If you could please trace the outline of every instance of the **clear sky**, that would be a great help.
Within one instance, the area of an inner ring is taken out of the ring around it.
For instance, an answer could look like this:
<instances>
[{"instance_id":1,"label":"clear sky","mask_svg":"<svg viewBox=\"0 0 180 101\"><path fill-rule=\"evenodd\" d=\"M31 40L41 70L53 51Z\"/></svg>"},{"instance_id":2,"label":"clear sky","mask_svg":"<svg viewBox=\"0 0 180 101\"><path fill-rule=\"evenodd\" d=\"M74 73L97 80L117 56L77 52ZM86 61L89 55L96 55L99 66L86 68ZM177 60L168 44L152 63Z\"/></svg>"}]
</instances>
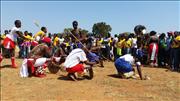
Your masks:
<instances>
[{"instance_id":1,"label":"clear sky","mask_svg":"<svg viewBox=\"0 0 180 101\"><path fill-rule=\"evenodd\" d=\"M93 24L99 22L105 22L110 25L111 25L112 29L111 33L116 34L122 32L133 32L134 26L138 24L146 25L148 32L154 30L161 33L162 32L180 30L180 1L172 1L174 2L166 1L157 1L159 2L151 1L140 1L136 2L130 1L91 1L67 1L69 2L61 1L5 1L1 1L1 31L4 31L6 29L11 29L14 25L14 21L19 18L22 22L22 31L27 30L30 32L35 33L40 29L34 25L34 20L39 22L40 26L45 26L48 28L48 32L55 33L59 32L63 32L63 28L72 27L72 21L76 19L79 23L79 27L86 29L91 32Z\"/></svg>"}]
</instances>

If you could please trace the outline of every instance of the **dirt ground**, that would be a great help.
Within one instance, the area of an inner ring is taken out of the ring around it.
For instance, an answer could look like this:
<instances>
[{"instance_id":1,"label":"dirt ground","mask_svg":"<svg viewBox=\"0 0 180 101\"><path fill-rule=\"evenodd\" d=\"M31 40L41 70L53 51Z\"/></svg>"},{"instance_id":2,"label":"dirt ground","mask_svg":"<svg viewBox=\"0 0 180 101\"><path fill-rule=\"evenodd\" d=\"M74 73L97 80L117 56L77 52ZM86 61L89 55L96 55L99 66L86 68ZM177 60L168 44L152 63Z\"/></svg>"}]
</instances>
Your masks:
<instances>
[{"instance_id":1,"label":"dirt ground","mask_svg":"<svg viewBox=\"0 0 180 101\"><path fill-rule=\"evenodd\" d=\"M2 65L6 65L5 67L0 69L1 85L0 83L1 91L1 100L4 101L63 101L61 100L70 101L113 101L161 101L180 101L180 74L176 72L172 72L162 68L157 68L143 67L142 69L144 74L148 75L151 79L147 80L140 81L142 80L126 79L122 79L115 77L116 71L112 62L105 62L105 68L95 67L94 70L94 78L91 80L87 80L87 79L75 82L67 79L66 74L68 73L62 72L58 72L57 74L53 74L47 73L47 77L43 78L38 78L34 77L28 78L22 78L19 76L19 72L22 59L16 59L19 68L15 69L8 67L7 64L11 64L10 59L6 59L2 61Z\"/></svg>"}]
</instances>

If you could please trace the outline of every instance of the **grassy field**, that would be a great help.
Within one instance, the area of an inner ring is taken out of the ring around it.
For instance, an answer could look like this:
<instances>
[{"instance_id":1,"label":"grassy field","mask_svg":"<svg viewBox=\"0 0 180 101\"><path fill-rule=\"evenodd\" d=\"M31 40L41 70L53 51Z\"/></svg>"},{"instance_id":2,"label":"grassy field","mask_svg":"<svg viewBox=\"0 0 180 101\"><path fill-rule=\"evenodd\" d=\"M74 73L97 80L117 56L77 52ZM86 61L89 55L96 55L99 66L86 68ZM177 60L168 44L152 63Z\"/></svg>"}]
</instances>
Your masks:
<instances>
[{"instance_id":1,"label":"grassy field","mask_svg":"<svg viewBox=\"0 0 180 101\"><path fill-rule=\"evenodd\" d=\"M7 64L10 64L10 59L6 59L2 61L2 65L7 65L0 70L1 83L0 88L1 86L1 101L60 101L64 100L69 101L77 101L81 100L86 101L176 101L180 100L180 74L176 72L172 72L162 68L157 68L143 67L142 69L144 74L148 75L151 79L142 81L138 79L139 80L131 79L122 79L115 77L116 71L112 62L105 62L105 68L95 67L94 70L95 77L91 80L83 80L75 82L67 79L67 73L61 71L56 74L47 73L47 77L43 78L38 78L34 77L28 78L22 78L19 76L19 72L22 59L17 59L16 61L18 65L17 69L10 68Z\"/></svg>"}]
</instances>

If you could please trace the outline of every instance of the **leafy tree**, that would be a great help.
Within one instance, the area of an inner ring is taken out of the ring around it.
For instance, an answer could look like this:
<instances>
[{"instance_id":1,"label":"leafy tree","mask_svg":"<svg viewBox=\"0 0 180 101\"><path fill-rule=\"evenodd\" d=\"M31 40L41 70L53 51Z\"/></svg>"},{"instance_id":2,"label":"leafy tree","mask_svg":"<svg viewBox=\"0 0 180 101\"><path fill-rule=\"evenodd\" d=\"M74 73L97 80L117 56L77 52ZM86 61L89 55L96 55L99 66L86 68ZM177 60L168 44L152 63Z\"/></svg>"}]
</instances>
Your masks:
<instances>
[{"instance_id":1,"label":"leafy tree","mask_svg":"<svg viewBox=\"0 0 180 101\"><path fill-rule=\"evenodd\" d=\"M83 38L87 36L88 32L89 31L85 29L81 29L83 30L79 30L81 31L81 35Z\"/></svg>"},{"instance_id":2,"label":"leafy tree","mask_svg":"<svg viewBox=\"0 0 180 101\"><path fill-rule=\"evenodd\" d=\"M109 35L112 29L110 25L108 25L104 22L98 22L100 23L95 23L93 26L92 31L94 35L100 35L101 37L105 37Z\"/></svg>"},{"instance_id":3,"label":"leafy tree","mask_svg":"<svg viewBox=\"0 0 180 101\"><path fill-rule=\"evenodd\" d=\"M80 33L88 34L88 30L84 29L80 30L82 32Z\"/></svg>"},{"instance_id":4,"label":"leafy tree","mask_svg":"<svg viewBox=\"0 0 180 101\"><path fill-rule=\"evenodd\" d=\"M74 29L72 28L64 28L64 33L70 33L68 32Z\"/></svg>"},{"instance_id":5,"label":"leafy tree","mask_svg":"<svg viewBox=\"0 0 180 101\"><path fill-rule=\"evenodd\" d=\"M69 31L73 30L73 28L64 28L63 36L70 36L70 35Z\"/></svg>"},{"instance_id":6,"label":"leafy tree","mask_svg":"<svg viewBox=\"0 0 180 101\"><path fill-rule=\"evenodd\" d=\"M69 36L71 34L68 32L73 30L73 28L64 28L64 32L62 33L66 36ZM86 36L87 35L89 31L88 30L79 28L80 31L83 36Z\"/></svg>"}]
</instances>

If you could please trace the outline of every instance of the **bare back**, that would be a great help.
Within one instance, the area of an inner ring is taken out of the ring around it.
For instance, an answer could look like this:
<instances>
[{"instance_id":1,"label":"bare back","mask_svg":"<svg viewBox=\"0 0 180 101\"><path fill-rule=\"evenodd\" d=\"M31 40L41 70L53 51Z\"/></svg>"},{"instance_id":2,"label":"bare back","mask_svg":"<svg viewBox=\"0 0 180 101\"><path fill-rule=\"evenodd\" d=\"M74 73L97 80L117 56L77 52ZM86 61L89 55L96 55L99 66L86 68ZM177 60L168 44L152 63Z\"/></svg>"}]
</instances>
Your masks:
<instances>
[{"instance_id":1,"label":"bare back","mask_svg":"<svg viewBox=\"0 0 180 101\"><path fill-rule=\"evenodd\" d=\"M50 52L49 47L45 44L40 44L38 45L32 49L30 53L29 54L29 58L37 58L42 57L46 55L46 56L50 56Z\"/></svg>"}]
</instances>

